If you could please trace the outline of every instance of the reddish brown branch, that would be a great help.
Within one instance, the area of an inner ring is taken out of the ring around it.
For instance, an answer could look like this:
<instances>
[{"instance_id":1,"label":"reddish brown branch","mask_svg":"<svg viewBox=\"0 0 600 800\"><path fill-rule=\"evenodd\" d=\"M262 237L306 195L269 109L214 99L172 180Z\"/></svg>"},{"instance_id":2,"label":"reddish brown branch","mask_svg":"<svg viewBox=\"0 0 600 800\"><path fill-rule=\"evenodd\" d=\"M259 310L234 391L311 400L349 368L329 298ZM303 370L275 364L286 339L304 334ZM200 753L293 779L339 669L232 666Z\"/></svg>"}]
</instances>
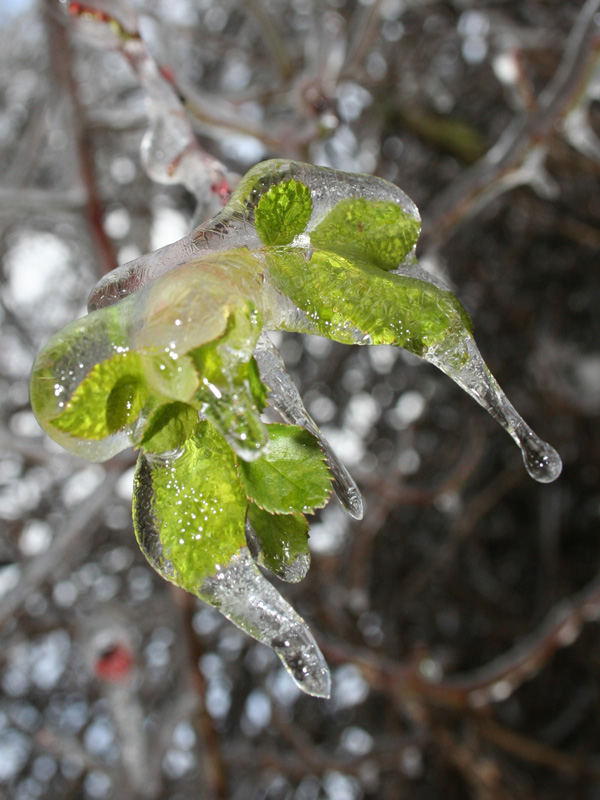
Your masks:
<instances>
[{"instance_id":1,"label":"reddish brown branch","mask_svg":"<svg viewBox=\"0 0 600 800\"><path fill-rule=\"evenodd\" d=\"M200 642L193 629L193 617L195 609L195 601L192 595L174 587L173 594L175 602L181 613L181 626L187 649L189 666L188 671L190 682L197 694L199 701L199 706L195 715L196 727L205 749L202 761L202 771L208 794L203 796L208 800L227 800L230 796L228 788L227 768L221 750L219 735L206 708L206 681L199 667L199 660L203 653Z\"/></svg>"},{"instance_id":2,"label":"reddish brown branch","mask_svg":"<svg viewBox=\"0 0 600 800\"><path fill-rule=\"evenodd\" d=\"M86 191L86 202L85 213L102 274L108 272L117 266L117 259L113 245L104 228L104 206L99 192L92 144L85 120L85 113L79 95L78 85L73 73L69 35L65 24L58 16L55 0L45 0L45 19L52 67L62 91L69 99L72 111L72 129L80 176Z\"/></svg>"},{"instance_id":3,"label":"reddish brown branch","mask_svg":"<svg viewBox=\"0 0 600 800\"><path fill-rule=\"evenodd\" d=\"M508 698L525 681L536 676L559 648L571 645L578 637L583 623L600 619L600 576L569 599L562 601L550 611L538 630L497 658L475 670L440 680L428 680L423 657L410 662L400 663L341 644L322 646L326 656L335 661L352 661L358 666L372 687L388 692L402 703L412 696L444 708L480 708Z\"/></svg>"}]
</instances>

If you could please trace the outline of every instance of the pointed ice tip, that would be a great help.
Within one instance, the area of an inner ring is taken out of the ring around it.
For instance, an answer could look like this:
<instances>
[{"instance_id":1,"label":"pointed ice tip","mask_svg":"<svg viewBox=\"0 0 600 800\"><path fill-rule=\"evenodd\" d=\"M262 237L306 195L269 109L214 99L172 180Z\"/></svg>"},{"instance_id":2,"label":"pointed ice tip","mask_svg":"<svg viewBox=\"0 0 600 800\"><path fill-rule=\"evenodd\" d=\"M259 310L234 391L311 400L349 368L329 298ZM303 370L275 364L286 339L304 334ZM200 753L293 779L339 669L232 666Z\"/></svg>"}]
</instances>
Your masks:
<instances>
[{"instance_id":1,"label":"pointed ice tip","mask_svg":"<svg viewBox=\"0 0 600 800\"><path fill-rule=\"evenodd\" d=\"M326 665L310 676L304 676L297 678L291 671L290 674L297 686L306 694L319 698L326 699L330 699L331 693L331 677L329 669Z\"/></svg>"},{"instance_id":2,"label":"pointed ice tip","mask_svg":"<svg viewBox=\"0 0 600 800\"><path fill-rule=\"evenodd\" d=\"M331 678L329 669L324 657L307 626L303 623L302 628L287 631L289 638L281 640L277 637L271 641L271 646L281 660L285 668L300 690L307 694L317 697L328 699L331 693Z\"/></svg>"},{"instance_id":3,"label":"pointed ice tip","mask_svg":"<svg viewBox=\"0 0 600 800\"><path fill-rule=\"evenodd\" d=\"M348 495L344 498L345 502L340 498L340 500L346 512L353 518L357 520L362 520L364 515L364 504L362 496L359 492Z\"/></svg>"},{"instance_id":4,"label":"pointed ice tip","mask_svg":"<svg viewBox=\"0 0 600 800\"><path fill-rule=\"evenodd\" d=\"M332 452L328 452L328 462L333 474L333 489L341 505L348 514L355 519L360 520L363 518L364 510L364 502L361 494L353 479L342 464L337 459Z\"/></svg>"},{"instance_id":5,"label":"pointed ice tip","mask_svg":"<svg viewBox=\"0 0 600 800\"><path fill-rule=\"evenodd\" d=\"M561 473L562 469L562 461L555 449L532 433L520 442L520 446L524 464L529 475L535 480L541 483L550 483L557 479Z\"/></svg>"}]
</instances>

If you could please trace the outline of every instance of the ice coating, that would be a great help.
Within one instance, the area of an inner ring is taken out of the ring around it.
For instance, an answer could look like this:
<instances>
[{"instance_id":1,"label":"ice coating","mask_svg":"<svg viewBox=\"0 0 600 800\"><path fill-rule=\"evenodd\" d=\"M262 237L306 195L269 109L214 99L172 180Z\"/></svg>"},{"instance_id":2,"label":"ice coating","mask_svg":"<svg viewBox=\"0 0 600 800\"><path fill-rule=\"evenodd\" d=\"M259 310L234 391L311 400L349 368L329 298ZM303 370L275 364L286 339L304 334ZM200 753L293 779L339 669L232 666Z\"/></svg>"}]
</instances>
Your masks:
<instances>
[{"instance_id":1,"label":"ice coating","mask_svg":"<svg viewBox=\"0 0 600 800\"><path fill-rule=\"evenodd\" d=\"M251 636L274 650L290 675L302 691L314 696L326 698L330 697L331 681L328 666L313 636L305 622L262 575L254 563L247 549L243 548L227 565L219 570L216 575L206 580L199 589L198 595L216 608L226 617Z\"/></svg>"},{"instance_id":2,"label":"ice coating","mask_svg":"<svg viewBox=\"0 0 600 800\"><path fill-rule=\"evenodd\" d=\"M350 174L277 159L258 165L247 174L225 208L182 240L114 271L99 283L90 297L90 313L55 336L37 358L31 381L32 406L44 429L67 449L89 460L103 460L132 445L141 449L135 477L133 511L136 536L147 559L162 576L210 603L251 636L273 648L303 692L328 697L330 673L306 624L261 574L254 562L286 581L301 581L310 565L307 515L324 506L333 488L346 511L359 520L364 512L360 492L306 410L280 356L266 332L274 330L321 335L345 344L394 344L426 360L443 371L490 413L519 445L529 475L542 483L556 479L561 471L560 457L518 415L485 365L473 339L471 321L455 295L417 264L413 254L421 223L415 205L397 187L374 177ZM259 416L267 402L281 414L287 425L265 423Z\"/></svg>"},{"instance_id":3,"label":"ice coating","mask_svg":"<svg viewBox=\"0 0 600 800\"><path fill-rule=\"evenodd\" d=\"M246 174L236 189L226 207L213 218L195 228L189 235L151 254L143 256L117 268L101 279L92 290L88 302L88 309L93 310L113 303L187 262L200 258L207 253L244 247L255 249L262 247L262 243L254 224L254 211L261 196L271 186L286 180L293 179L310 187L312 202L312 212L305 231L309 234L340 201L355 197L362 197L374 201L388 201L397 205L420 226L420 219L417 207L409 197L396 186L382 179L367 175L349 174L337 170L286 160L274 159L257 165Z\"/></svg>"},{"instance_id":4,"label":"ice coating","mask_svg":"<svg viewBox=\"0 0 600 800\"><path fill-rule=\"evenodd\" d=\"M211 605L241 629L260 642L272 648L282 661L286 669L302 691L321 697L330 697L330 674L323 656L305 622L258 570L247 547L241 547L225 565L218 565L215 574L201 581L195 589L185 587ZM135 485L135 513L142 522L136 526L140 548L153 568L167 580L177 583L177 571L164 548L152 509L153 503L152 486L145 476L152 467L146 456L140 456Z\"/></svg>"},{"instance_id":5,"label":"ice coating","mask_svg":"<svg viewBox=\"0 0 600 800\"><path fill-rule=\"evenodd\" d=\"M294 583L301 581L306 575L310 567L310 553L307 548L305 552L297 553L291 553L289 547L284 547L281 555L276 561L266 550L263 543L249 521L246 520L246 538L249 550L256 563L276 576L283 581Z\"/></svg>"},{"instance_id":6,"label":"ice coating","mask_svg":"<svg viewBox=\"0 0 600 800\"><path fill-rule=\"evenodd\" d=\"M426 359L450 377L485 409L507 432L520 448L526 470L533 479L541 483L548 483L557 479L562 471L562 462L557 452L534 432L516 411L485 364L472 337L465 335L450 348L439 346L426 354Z\"/></svg>"},{"instance_id":7,"label":"ice coating","mask_svg":"<svg viewBox=\"0 0 600 800\"><path fill-rule=\"evenodd\" d=\"M356 519L362 519L364 511L363 500L359 489L346 468L340 461L314 421L304 406L300 393L285 369L285 365L279 353L267 335L262 335L258 341L255 355L263 380L270 390L269 400L272 406L289 422L302 426L317 438L325 454L333 476L333 488L340 502L350 515Z\"/></svg>"},{"instance_id":8,"label":"ice coating","mask_svg":"<svg viewBox=\"0 0 600 800\"><path fill-rule=\"evenodd\" d=\"M251 299L260 297L262 275L256 260L247 253L229 252L205 256L201 271L194 262L124 298L116 305L99 309L72 323L52 338L35 360L31 382L31 398L33 410L45 431L73 454L88 460L103 460L134 444L135 435L153 406L140 408L141 416L115 430L106 430L106 436L69 434L60 429L56 422L86 382L92 387L95 373L113 362L115 380L131 374L145 385L149 402L154 394L160 398L196 404L198 412L208 415L243 457L256 457L266 444L265 434L245 381L240 379L237 366L249 362L262 325ZM215 341L213 359L218 355L221 361L221 373L214 366L209 380L205 375L200 379L190 353L199 359L203 346ZM113 387L106 376L104 386L98 383L95 393L88 391L88 406L94 402L96 415L108 412L102 406ZM229 318L235 312L238 320L236 342L229 341L225 335ZM253 320L241 331L245 308Z\"/></svg>"}]
</instances>

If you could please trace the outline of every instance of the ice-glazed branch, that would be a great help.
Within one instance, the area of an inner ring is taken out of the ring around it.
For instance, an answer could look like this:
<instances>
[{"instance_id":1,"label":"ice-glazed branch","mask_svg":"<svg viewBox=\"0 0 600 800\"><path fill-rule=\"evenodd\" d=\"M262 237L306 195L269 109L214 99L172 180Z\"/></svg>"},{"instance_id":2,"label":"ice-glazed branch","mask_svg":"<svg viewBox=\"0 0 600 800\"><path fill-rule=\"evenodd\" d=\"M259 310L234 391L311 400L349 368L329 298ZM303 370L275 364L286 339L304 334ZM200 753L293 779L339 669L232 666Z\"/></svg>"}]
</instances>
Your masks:
<instances>
[{"instance_id":1,"label":"ice-glazed branch","mask_svg":"<svg viewBox=\"0 0 600 800\"><path fill-rule=\"evenodd\" d=\"M69 98L72 111L71 124L80 176L86 193L86 216L92 239L96 250L101 272L106 273L115 268L117 263L114 247L104 228L104 209L98 186L94 157L84 116L84 110L80 99L78 86L72 68L69 35L67 28L57 16L55 3L50 0L44 0L45 20L52 66L65 95Z\"/></svg>"},{"instance_id":2,"label":"ice-glazed branch","mask_svg":"<svg viewBox=\"0 0 600 800\"><path fill-rule=\"evenodd\" d=\"M571 646L578 637L584 623L600 620L600 578L597 577L579 592L553 607L535 632L498 657L477 669L445 678L429 678L428 659L421 656L412 662L398 663L340 644L326 644L322 648L330 660L351 661L359 667L373 688L383 689L402 702L414 695L436 706L455 709L482 708L507 699L526 681L536 677L559 648Z\"/></svg>"},{"instance_id":3,"label":"ice-glazed branch","mask_svg":"<svg viewBox=\"0 0 600 800\"><path fill-rule=\"evenodd\" d=\"M543 197L556 198L557 186L545 171L544 162L551 139L566 122L568 138L573 141L574 122L581 123L581 118L569 117L570 112L576 113L591 81L595 81L595 72L600 52L600 34L596 17L600 0L587 0L579 14L567 41L562 59L553 77L540 96L539 101L527 116L516 118L496 143L480 161L465 172L433 201L425 214L422 246L427 250L437 250L463 221L479 211L498 195L516 186L528 184Z\"/></svg>"},{"instance_id":4,"label":"ice-glazed branch","mask_svg":"<svg viewBox=\"0 0 600 800\"><path fill-rule=\"evenodd\" d=\"M120 51L130 64L146 94L150 125L142 140L141 149L142 162L149 177L160 183L184 185L196 199L201 217L216 212L228 199L237 176L229 173L222 163L201 148L187 115L184 104L169 70L159 66L147 48L137 28L137 19L125 0L108 4L99 2L87 4L73 2L69 3L69 13L87 23L86 30L104 46L108 35L110 43Z\"/></svg>"}]
</instances>

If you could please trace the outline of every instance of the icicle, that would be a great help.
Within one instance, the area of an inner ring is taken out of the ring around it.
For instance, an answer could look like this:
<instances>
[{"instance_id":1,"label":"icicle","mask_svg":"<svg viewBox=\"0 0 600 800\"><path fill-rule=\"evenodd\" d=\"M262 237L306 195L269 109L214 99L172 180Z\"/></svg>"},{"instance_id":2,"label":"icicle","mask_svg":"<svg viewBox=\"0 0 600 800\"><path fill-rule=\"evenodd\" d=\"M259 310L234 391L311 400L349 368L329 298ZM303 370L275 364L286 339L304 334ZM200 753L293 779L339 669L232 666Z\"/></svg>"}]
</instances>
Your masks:
<instances>
[{"instance_id":1,"label":"icicle","mask_svg":"<svg viewBox=\"0 0 600 800\"><path fill-rule=\"evenodd\" d=\"M262 335L258 341L255 355L263 381L270 389L269 399L271 404L282 416L287 421L303 427L318 439L325 454L334 479L333 484L334 490L340 502L350 515L356 519L362 519L364 510L361 493L348 471L340 461L308 412L305 408L298 390L286 370L281 356L267 335Z\"/></svg>"},{"instance_id":2,"label":"icicle","mask_svg":"<svg viewBox=\"0 0 600 800\"><path fill-rule=\"evenodd\" d=\"M227 618L254 638L272 648L278 655L290 675L302 691L318 697L329 697L331 686L329 669L313 636L304 621L262 575L254 563L247 548L243 548L228 564L220 569L217 575L204 581L197 595L215 607Z\"/></svg>"},{"instance_id":3,"label":"icicle","mask_svg":"<svg viewBox=\"0 0 600 800\"><path fill-rule=\"evenodd\" d=\"M525 467L530 476L538 482L545 483L552 482L559 476L562 469L562 463L558 453L532 430L516 411L485 364L475 343L470 335L464 334L462 339L449 343L445 341L429 350L424 357L452 379L484 408L509 434L521 449Z\"/></svg>"}]
</instances>

